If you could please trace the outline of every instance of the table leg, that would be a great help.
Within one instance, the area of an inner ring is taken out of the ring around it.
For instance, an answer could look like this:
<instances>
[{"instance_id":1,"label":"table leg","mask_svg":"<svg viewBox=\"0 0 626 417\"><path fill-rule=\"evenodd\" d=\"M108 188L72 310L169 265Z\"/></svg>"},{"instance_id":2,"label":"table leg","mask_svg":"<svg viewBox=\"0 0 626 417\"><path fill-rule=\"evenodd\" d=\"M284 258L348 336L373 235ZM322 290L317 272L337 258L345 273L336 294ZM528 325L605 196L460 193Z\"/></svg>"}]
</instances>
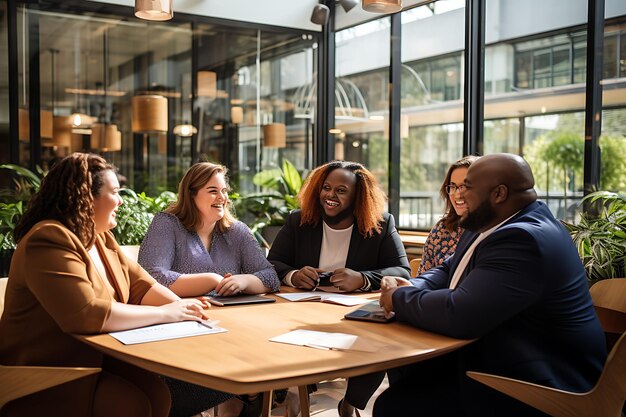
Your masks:
<instances>
[{"instance_id":1,"label":"table leg","mask_svg":"<svg viewBox=\"0 0 626 417\"><path fill-rule=\"evenodd\" d=\"M298 387L299 393L300 404L301 410L301 414L300 412L301 417L310 417L310 407L309 400L308 387L307 385L303 385Z\"/></svg>"},{"instance_id":2,"label":"table leg","mask_svg":"<svg viewBox=\"0 0 626 417\"><path fill-rule=\"evenodd\" d=\"M272 394L273 390L270 390L263 393L263 402L262 417L270 417L272 406Z\"/></svg>"}]
</instances>

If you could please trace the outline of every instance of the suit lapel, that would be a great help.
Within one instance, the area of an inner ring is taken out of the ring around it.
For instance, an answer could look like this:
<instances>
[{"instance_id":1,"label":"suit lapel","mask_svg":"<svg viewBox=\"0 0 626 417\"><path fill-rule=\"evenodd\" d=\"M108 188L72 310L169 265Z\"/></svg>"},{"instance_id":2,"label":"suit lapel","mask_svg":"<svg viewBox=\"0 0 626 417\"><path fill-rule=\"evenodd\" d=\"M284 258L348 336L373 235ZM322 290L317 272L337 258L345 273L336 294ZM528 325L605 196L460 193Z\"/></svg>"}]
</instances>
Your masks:
<instances>
[{"instance_id":1,"label":"suit lapel","mask_svg":"<svg viewBox=\"0 0 626 417\"><path fill-rule=\"evenodd\" d=\"M471 244L475 241L479 234L474 232L466 231L463 232L463 233L458 243L454 254L450 260L450 266L449 281L451 280L463 256ZM469 264L465 271L469 270Z\"/></svg>"},{"instance_id":2,"label":"suit lapel","mask_svg":"<svg viewBox=\"0 0 626 417\"><path fill-rule=\"evenodd\" d=\"M96 244L97 244L101 259L107 273L111 279L110 281L115 290L120 302L127 303L129 299L129 287L125 279L125 275L121 266L117 252L116 250L110 249L105 245L100 236L98 236Z\"/></svg>"}]
</instances>

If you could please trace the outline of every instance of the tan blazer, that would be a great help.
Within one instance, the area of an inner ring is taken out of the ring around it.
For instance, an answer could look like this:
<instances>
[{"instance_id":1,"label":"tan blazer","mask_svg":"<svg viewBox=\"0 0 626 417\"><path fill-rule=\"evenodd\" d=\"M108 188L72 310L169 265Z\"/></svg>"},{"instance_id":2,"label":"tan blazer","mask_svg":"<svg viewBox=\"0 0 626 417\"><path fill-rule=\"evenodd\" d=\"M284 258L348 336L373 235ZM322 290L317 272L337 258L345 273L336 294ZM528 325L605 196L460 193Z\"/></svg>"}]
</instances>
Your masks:
<instances>
[{"instance_id":1,"label":"tan blazer","mask_svg":"<svg viewBox=\"0 0 626 417\"><path fill-rule=\"evenodd\" d=\"M110 294L105 283L98 273L86 249L75 235L58 221L46 220L36 224L20 242L12 258L6 294L6 304L0 323L0 363L7 365L73 366L101 367L103 355L72 337L71 333L87 334L100 332L109 315L113 300L131 304L139 304L146 293L156 281L135 262L126 258L110 232L98 235L95 243L107 272L113 277L114 299ZM92 386L79 394L74 389L70 398L74 401L82 395L88 396Z\"/></svg>"}]
</instances>

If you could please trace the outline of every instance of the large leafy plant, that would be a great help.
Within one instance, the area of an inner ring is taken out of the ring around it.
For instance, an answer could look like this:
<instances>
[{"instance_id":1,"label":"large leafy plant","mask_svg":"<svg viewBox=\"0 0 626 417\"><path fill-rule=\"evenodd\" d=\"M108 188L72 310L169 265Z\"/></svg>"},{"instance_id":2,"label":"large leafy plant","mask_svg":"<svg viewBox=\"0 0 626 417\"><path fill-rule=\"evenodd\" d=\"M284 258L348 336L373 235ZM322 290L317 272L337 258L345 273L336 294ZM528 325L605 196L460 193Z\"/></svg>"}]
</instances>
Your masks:
<instances>
[{"instance_id":1,"label":"large leafy plant","mask_svg":"<svg viewBox=\"0 0 626 417\"><path fill-rule=\"evenodd\" d=\"M564 223L572 237L585 268L588 278L592 283L598 280L612 278L626 278L626 196L604 191L599 191L590 194L583 199L582 203L592 205L592 209L582 214L579 224Z\"/></svg>"},{"instance_id":2,"label":"large leafy plant","mask_svg":"<svg viewBox=\"0 0 626 417\"><path fill-rule=\"evenodd\" d=\"M290 211L299 207L297 199L297 195L303 183L303 177L291 162L285 159L282 165L282 169L278 168L260 171L253 178L253 183L261 187L262 192L240 197L236 205L236 211L252 215L253 220L250 226L253 232L261 231L268 226L282 226L285 222L287 216Z\"/></svg>"},{"instance_id":3,"label":"large leafy plant","mask_svg":"<svg viewBox=\"0 0 626 417\"><path fill-rule=\"evenodd\" d=\"M120 194L123 200L123 204L118 209L116 217L117 225L112 231L119 245L140 245L150 225L155 214L165 209L171 203L177 199L176 193L168 191L164 191L156 197L150 197L143 193L138 193L128 188L120 189Z\"/></svg>"}]
</instances>

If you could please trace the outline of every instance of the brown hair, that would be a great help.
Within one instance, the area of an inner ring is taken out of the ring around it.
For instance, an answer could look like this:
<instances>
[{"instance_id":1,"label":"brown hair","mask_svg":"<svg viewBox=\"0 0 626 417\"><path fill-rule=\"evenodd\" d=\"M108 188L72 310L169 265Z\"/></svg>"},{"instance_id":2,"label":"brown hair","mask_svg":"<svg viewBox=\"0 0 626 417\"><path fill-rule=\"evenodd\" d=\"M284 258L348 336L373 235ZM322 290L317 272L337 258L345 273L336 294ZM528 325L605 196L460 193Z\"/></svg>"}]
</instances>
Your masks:
<instances>
[{"instance_id":1,"label":"brown hair","mask_svg":"<svg viewBox=\"0 0 626 417\"><path fill-rule=\"evenodd\" d=\"M306 179L298 195L299 202L301 207L301 225L317 225L322 216L322 209L319 202L319 198L323 184L330 172L336 169L344 169L355 174L357 180L356 185L355 202L353 212L359 231L363 237L371 237L376 233L380 233L386 196L380 188L376 177L360 163L345 161L332 161L313 170Z\"/></svg>"},{"instance_id":2,"label":"brown hair","mask_svg":"<svg viewBox=\"0 0 626 417\"><path fill-rule=\"evenodd\" d=\"M201 188L205 186L210 179L217 173L223 174L227 183L228 183L227 173L228 169L224 166L207 162L200 162L191 166L184 175L179 185L177 201L169 206L165 211L176 216L187 230L194 231L202 222L202 220L196 206L193 198ZM229 229L236 220L230 211L230 200L228 200L224 207L224 215L222 219L217 222L218 229L222 234Z\"/></svg>"},{"instance_id":3,"label":"brown hair","mask_svg":"<svg viewBox=\"0 0 626 417\"><path fill-rule=\"evenodd\" d=\"M480 157L469 155L471 156L466 156L453 163L448 170L444 181L440 189L440 196L446 203L444 215L441 219L445 228L451 232L455 231L458 226L458 222L460 217L456 212L452 204L450 195L447 193L446 188L450 183L452 174L456 169L463 168L468 168Z\"/></svg>"},{"instance_id":4,"label":"brown hair","mask_svg":"<svg viewBox=\"0 0 626 417\"><path fill-rule=\"evenodd\" d=\"M15 240L19 242L37 222L47 219L56 220L63 224L78 237L86 248L92 246L95 240L94 197L98 196L103 185L103 174L107 171L115 172L115 168L98 155L81 153L73 153L60 161L49 171L42 181L40 190L34 194L28 205L28 209L15 228L14 233Z\"/></svg>"}]
</instances>

